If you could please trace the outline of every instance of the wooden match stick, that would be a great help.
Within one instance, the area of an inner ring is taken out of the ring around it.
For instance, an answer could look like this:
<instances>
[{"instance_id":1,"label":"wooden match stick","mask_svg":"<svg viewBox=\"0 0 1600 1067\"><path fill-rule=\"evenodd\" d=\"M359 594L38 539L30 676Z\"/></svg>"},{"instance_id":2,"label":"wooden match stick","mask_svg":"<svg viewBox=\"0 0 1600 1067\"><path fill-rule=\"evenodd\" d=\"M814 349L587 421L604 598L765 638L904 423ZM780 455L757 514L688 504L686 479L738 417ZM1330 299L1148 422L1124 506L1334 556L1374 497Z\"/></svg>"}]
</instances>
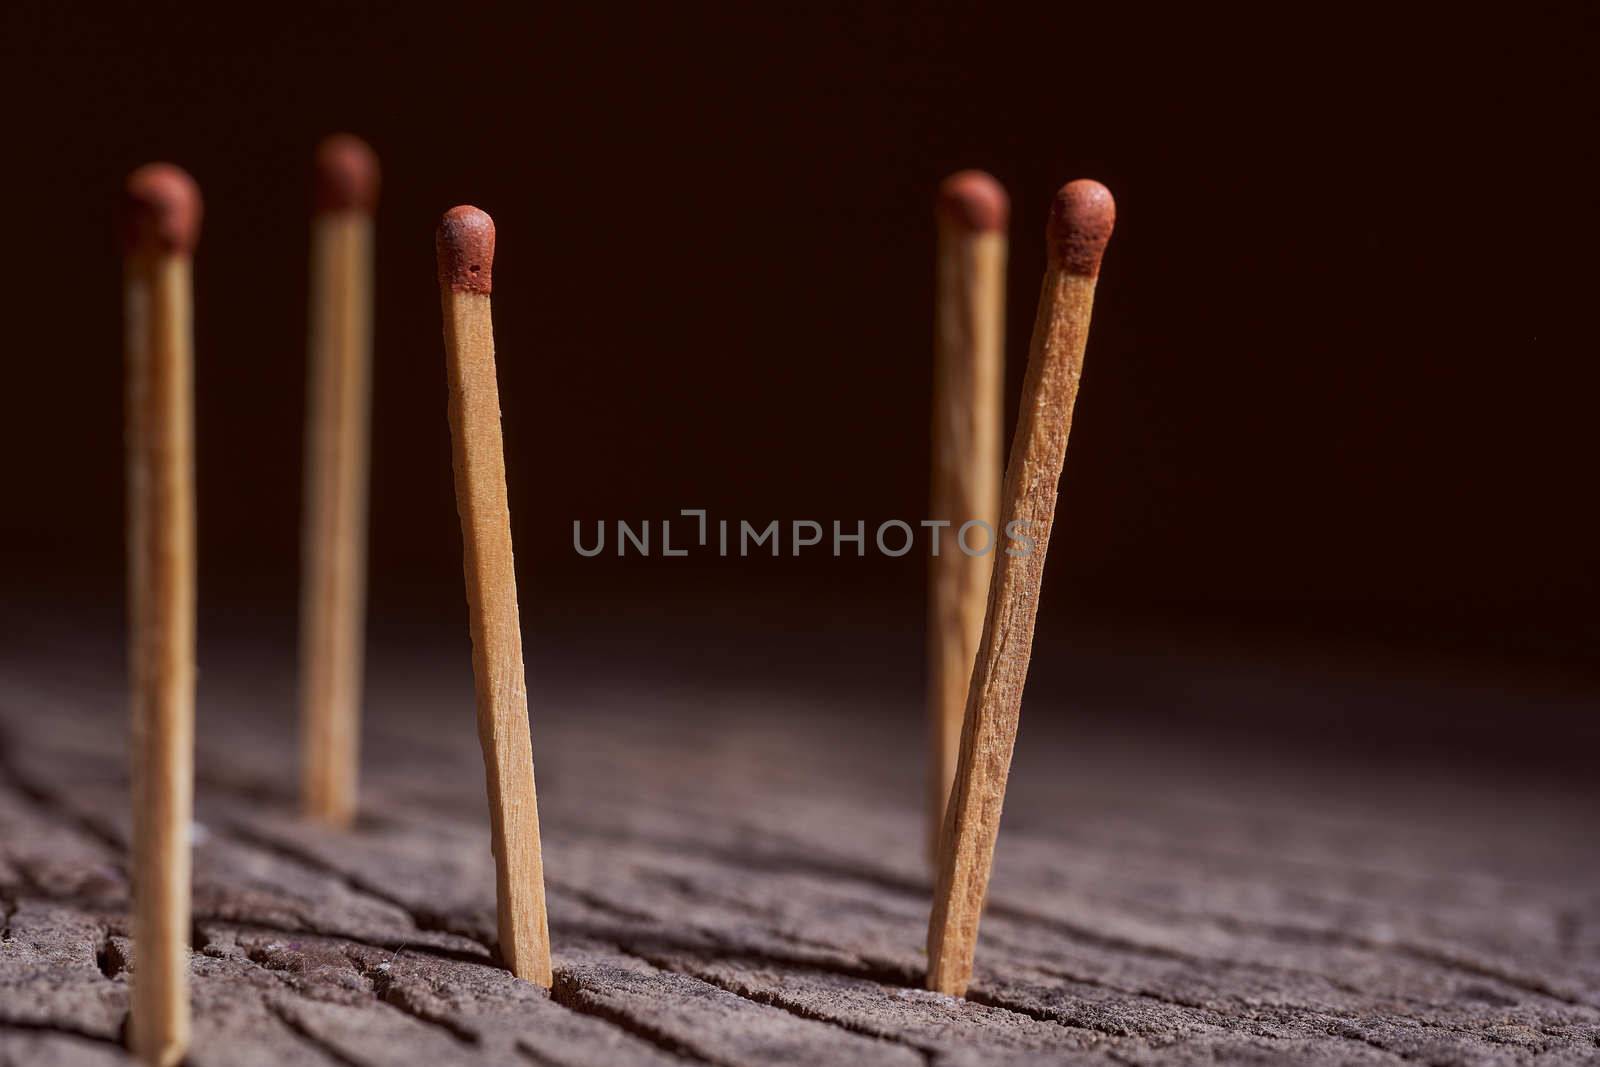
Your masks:
<instances>
[{"instance_id":1,"label":"wooden match stick","mask_svg":"<svg viewBox=\"0 0 1600 1067\"><path fill-rule=\"evenodd\" d=\"M379 184L378 160L366 143L346 133L324 139L315 157L315 211L312 223L308 418L306 440L301 611L301 732L303 808L309 816L341 829L353 823L357 803L366 577L366 519L373 273L373 220Z\"/></svg>"},{"instance_id":2,"label":"wooden match stick","mask_svg":"<svg viewBox=\"0 0 1600 1067\"><path fill-rule=\"evenodd\" d=\"M125 187L125 315L130 663L132 738L134 943L138 954L132 974L131 1046L147 1064L170 1065L182 1059L188 1040L187 972L190 937L190 843L193 778L195 654L195 550L192 357L192 256L199 230L201 203L197 186L185 172L168 164L151 164L132 172Z\"/></svg>"},{"instance_id":3,"label":"wooden match stick","mask_svg":"<svg viewBox=\"0 0 1600 1067\"><path fill-rule=\"evenodd\" d=\"M939 189L932 437L934 454L929 519L947 522L937 554L930 555L928 607L928 700L932 739L929 781L929 858L937 864L946 803L954 777L963 718L985 607L992 561L962 552L956 538L963 523L976 519L990 524L997 550L1003 423L1005 281L1009 203L1004 189L987 173L966 170L947 179Z\"/></svg>"},{"instance_id":4,"label":"wooden match stick","mask_svg":"<svg viewBox=\"0 0 1600 1067\"><path fill-rule=\"evenodd\" d=\"M478 727L485 763L497 881L498 934L502 961L519 977L550 988L552 976L530 730L503 453L490 298L496 233L491 217L475 207L459 206L443 215L436 240L449 384L449 408L456 493L464 545L464 567L473 651Z\"/></svg>"},{"instance_id":5,"label":"wooden match stick","mask_svg":"<svg viewBox=\"0 0 1600 1067\"><path fill-rule=\"evenodd\" d=\"M1100 261L1114 224L1114 200L1097 182L1082 180L1067 184L1056 195L1047 229L1049 256L1003 493L1004 528L1033 539L1031 551L996 550L988 604L966 707L956 776L950 799L928 939L928 988L951 995L964 995L971 978L978 927L988 885L1029 661L1043 572L1085 348Z\"/></svg>"}]
</instances>

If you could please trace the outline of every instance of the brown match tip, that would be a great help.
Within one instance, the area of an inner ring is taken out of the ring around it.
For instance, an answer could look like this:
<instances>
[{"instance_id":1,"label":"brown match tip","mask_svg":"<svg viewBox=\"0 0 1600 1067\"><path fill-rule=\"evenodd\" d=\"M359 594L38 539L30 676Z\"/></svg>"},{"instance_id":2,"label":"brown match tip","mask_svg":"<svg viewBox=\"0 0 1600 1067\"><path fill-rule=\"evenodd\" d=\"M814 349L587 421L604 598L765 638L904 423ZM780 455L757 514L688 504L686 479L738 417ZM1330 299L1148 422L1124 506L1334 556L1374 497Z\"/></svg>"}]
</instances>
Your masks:
<instances>
[{"instance_id":1,"label":"brown match tip","mask_svg":"<svg viewBox=\"0 0 1600 1067\"><path fill-rule=\"evenodd\" d=\"M1081 178L1064 185L1058 192L1053 203L1047 229L1047 240L1052 264L1070 273L1094 277L1098 274L1103 253L1115 224L1115 205L1111 193L1100 182Z\"/></svg>"},{"instance_id":2,"label":"brown match tip","mask_svg":"<svg viewBox=\"0 0 1600 1067\"><path fill-rule=\"evenodd\" d=\"M129 175L124 187L123 230L125 248L127 252L149 251L186 254L192 253L198 239L202 210L201 196L197 185L189 174L177 166L166 163L152 163L138 168Z\"/></svg>"},{"instance_id":3,"label":"brown match tip","mask_svg":"<svg viewBox=\"0 0 1600 1067\"><path fill-rule=\"evenodd\" d=\"M495 246L495 227L490 215L468 204L450 209L442 218L436 236L439 282L457 291L489 294L492 289L492 269Z\"/></svg>"},{"instance_id":4,"label":"brown match tip","mask_svg":"<svg viewBox=\"0 0 1600 1067\"><path fill-rule=\"evenodd\" d=\"M355 211L371 214L376 210L380 181L380 168L376 154L364 140L347 133L329 135L317 147L314 164L315 210L319 213Z\"/></svg>"},{"instance_id":5,"label":"brown match tip","mask_svg":"<svg viewBox=\"0 0 1600 1067\"><path fill-rule=\"evenodd\" d=\"M987 173L979 170L965 170L950 176L940 184L938 196L938 209L942 218L964 229L974 232L1003 231L1008 224L1010 207L1008 195L998 181Z\"/></svg>"}]
</instances>

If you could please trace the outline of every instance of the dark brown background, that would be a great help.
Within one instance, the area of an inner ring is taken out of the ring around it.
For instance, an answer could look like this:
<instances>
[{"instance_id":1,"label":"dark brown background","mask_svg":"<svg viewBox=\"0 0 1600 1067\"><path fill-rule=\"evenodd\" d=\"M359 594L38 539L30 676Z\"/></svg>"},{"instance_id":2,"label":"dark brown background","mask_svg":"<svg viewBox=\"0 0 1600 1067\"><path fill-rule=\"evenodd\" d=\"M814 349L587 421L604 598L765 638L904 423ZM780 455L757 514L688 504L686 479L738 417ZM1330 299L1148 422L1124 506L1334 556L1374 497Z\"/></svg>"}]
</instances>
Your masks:
<instances>
[{"instance_id":1,"label":"dark brown background","mask_svg":"<svg viewBox=\"0 0 1600 1067\"><path fill-rule=\"evenodd\" d=\"M1009 373L1014 406L1042 259L1043 208L1060 181L1094 175L1116 191L1120 217L1104 272L1043 607L1043 635L1114 626L1251 642L1270 634L1571 674L1593 659L1600 527L1593 501L1594 416L1595 36L1587 18L1555 6L1483 22L1341 8L1224 19L1150 12L1129 21L955 7L798 14L527 11L524 4L465 4L410 22L377 5L309 16L267 7L213 21L152 6L108 20L23 5L6 16L8 241L4 515L0 515L0 587L13 603L118 607L121 577L120 355L115 193L126 170L157 157L191 168L208 200L197 270L198 414L202 605L209 618L252 617L292 633L301 455L309 154L320 135L343 128L368 136L384 160L371 521L375 624L463 620L432 250L433 221L452 203L476 202L498 219L496 316L514 521L530 627L593 616L792 630L792 619L831 619L896 631L917 651L922 559L582 560L570 549L571 520L663 518L697 505L728 519L918 519L926 493L933 187L954 168L990 168L1015 198Z\"/></svg>"}]
</instances>

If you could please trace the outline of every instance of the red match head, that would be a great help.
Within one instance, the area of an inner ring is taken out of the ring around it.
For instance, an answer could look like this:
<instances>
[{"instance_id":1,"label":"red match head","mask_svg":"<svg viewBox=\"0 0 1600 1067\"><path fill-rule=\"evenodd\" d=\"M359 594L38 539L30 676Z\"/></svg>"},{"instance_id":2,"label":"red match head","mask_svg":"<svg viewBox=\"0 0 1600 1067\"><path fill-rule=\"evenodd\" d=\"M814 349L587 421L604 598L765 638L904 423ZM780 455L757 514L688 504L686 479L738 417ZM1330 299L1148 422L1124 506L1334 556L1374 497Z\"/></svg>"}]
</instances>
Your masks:
<instances>
[{"instance_id":1,"label":"red match head","mask_svg":"<svg viewBox=\"0 0 1600 1067\"><path fill-rule=\"evenodd\" d=\"M1009 218L1009 199L1004 189L991 175L979 170L965 170L948 177L939 187L938 210L941 218L965 230L976 233L1006 230Z\"/></svg>"},{"instance_id":2,"label":"red match head","mask_svg":"<svg viewBox=\"0 0 1600 1067\"><path fill-rule=\"evenodd\" d=\"M442 218L435 236L440 284L456 291L489 294L492 290L492 269L495 246L495 227L490 215L468 204L450 209Z\"/></svg>"},{"instance_id":3,"label":"red match head","mask_svg":"<svg viewBox=\"0 0 1600 1067\"><path fill-rule=\"evenodd\" d=\"M319 145L315 153L314 172L315 210L319 213L354 211L370 214L376 210L380 181L380 168L376 155L366 142L351 134L341 133L328 136Z\"/></svg>"},{"instance_id":4,"label":"red match head","mask_svg":"<svg viewBox=\"0 0 1600 1067\"><path fill-rule=\"evenodd\" d=\"M192 253L198 239L202 210L201 196L197 185L187 172L172 164L152 163L138 168L129 175L124 188L123 233L126 252Z\"/></svg>"},{"instance_id":5,"label":"red match head","mask_svg":"<svg viewBox=\"0 0 1600 1067\"><path fill-rule=\"evenodd\" d=\"M1115 206L1111 193L1100 183L1086 178L1065 184L1056 194L1047 227L1047 240L1051 264L1067 272L1094 277L1098 274L1103 253L1114 226Z\"/></svg>"}]
</instances>

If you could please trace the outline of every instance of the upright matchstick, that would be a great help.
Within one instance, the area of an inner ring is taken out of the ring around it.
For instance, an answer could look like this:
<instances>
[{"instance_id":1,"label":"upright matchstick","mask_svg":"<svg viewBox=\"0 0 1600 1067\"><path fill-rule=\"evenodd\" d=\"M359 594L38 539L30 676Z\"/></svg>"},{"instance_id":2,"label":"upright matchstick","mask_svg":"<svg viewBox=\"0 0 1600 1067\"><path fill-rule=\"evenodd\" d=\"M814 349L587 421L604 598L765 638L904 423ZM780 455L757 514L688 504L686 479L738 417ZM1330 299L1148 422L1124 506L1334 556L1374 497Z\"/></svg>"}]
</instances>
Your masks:
<instances>
[{"instance_id":1,"label":"upright matchstick","mask_svg":"<svg viewBox=\"0 0 1600 1067\"><path fill-rule=\"evenodd\" d=\"M497 879L498 933L502 960L517 976L550 988L552 977L530 731L503 454L490 299L495 230L491 217L472 206L459 206L443 215L436 239L449 384L449 406L455 485L464 545L464 568L472 639L478 726L485 762Z\"/></svg>"},{"instance_id":2,"label":"upright matchstick","mask_svg":"<svg viewBox=\"0 0 1600 1067\"><path fill-rule=\"evenodd\" d=\"M352 824L357 803L366 577L366 520L373 274L373 219L379 184L378 162L372 150L358 138L344 133L326 138L315 153L315 212L312 220L308 415L306 440L301 607L301 735L303 808L309 816L340 829Z\"/></svg>"},{"instance_id":3,"label":"upright matchstick","mask_svg":"<svg viewBox=\"0 0 1600 1067\"><path fill-rule=\"evenodd\" d=\"M1082 180L1067 184L1056 195L1047 229L1049 256L1003 493L1005 530L1033 539L1031 551L996 551L987 610L964 718L957 771L950 800L928 937L929 989L963 996L971 979L978 926L987 890L1030 655L1041 583L1087 336L1100 261L1115 221L1111 194L1097 182Z\"/></svg>"},{"instance_id":4,"label":"upright matchstick","mask_svg":"<svg viewBox=\"0 0 1600 1067\"><path fill-rule=\"evenodd\" d=\"M132 172L125 187L125 316L130 664L132 735L134 941L137 957L132 976L131 1045L141 1060L152 1065L173 1065L182 1058L188 1041L187 969L190 938L190 830L193 786L195 647L195 551L192 358L192 253L198 236L201 208L198 189L186 172L167 164L151 164Z\"/></svg>"},{"instance_id":5,"label":"upright matchstick","mask_svg":"<svg viewBox=\"0 0 1600 1067\"><path fill-rule=\"evenodd\" d=\"M928 625L928 695L932 756L929 777L929 861L937 864L946 803L954 776L963 719L975 655L982 628L991 561L964 553L958 540L962 524L976 519L989 524L996 552L1002 466L1005 284L1009 204L1005 191L991 176L980 171L965 171L949 177L940 187L937 208L938 232L932 434L933 456L929 519L950 523L929 562Z\"/></svg>"}]
</instances>

